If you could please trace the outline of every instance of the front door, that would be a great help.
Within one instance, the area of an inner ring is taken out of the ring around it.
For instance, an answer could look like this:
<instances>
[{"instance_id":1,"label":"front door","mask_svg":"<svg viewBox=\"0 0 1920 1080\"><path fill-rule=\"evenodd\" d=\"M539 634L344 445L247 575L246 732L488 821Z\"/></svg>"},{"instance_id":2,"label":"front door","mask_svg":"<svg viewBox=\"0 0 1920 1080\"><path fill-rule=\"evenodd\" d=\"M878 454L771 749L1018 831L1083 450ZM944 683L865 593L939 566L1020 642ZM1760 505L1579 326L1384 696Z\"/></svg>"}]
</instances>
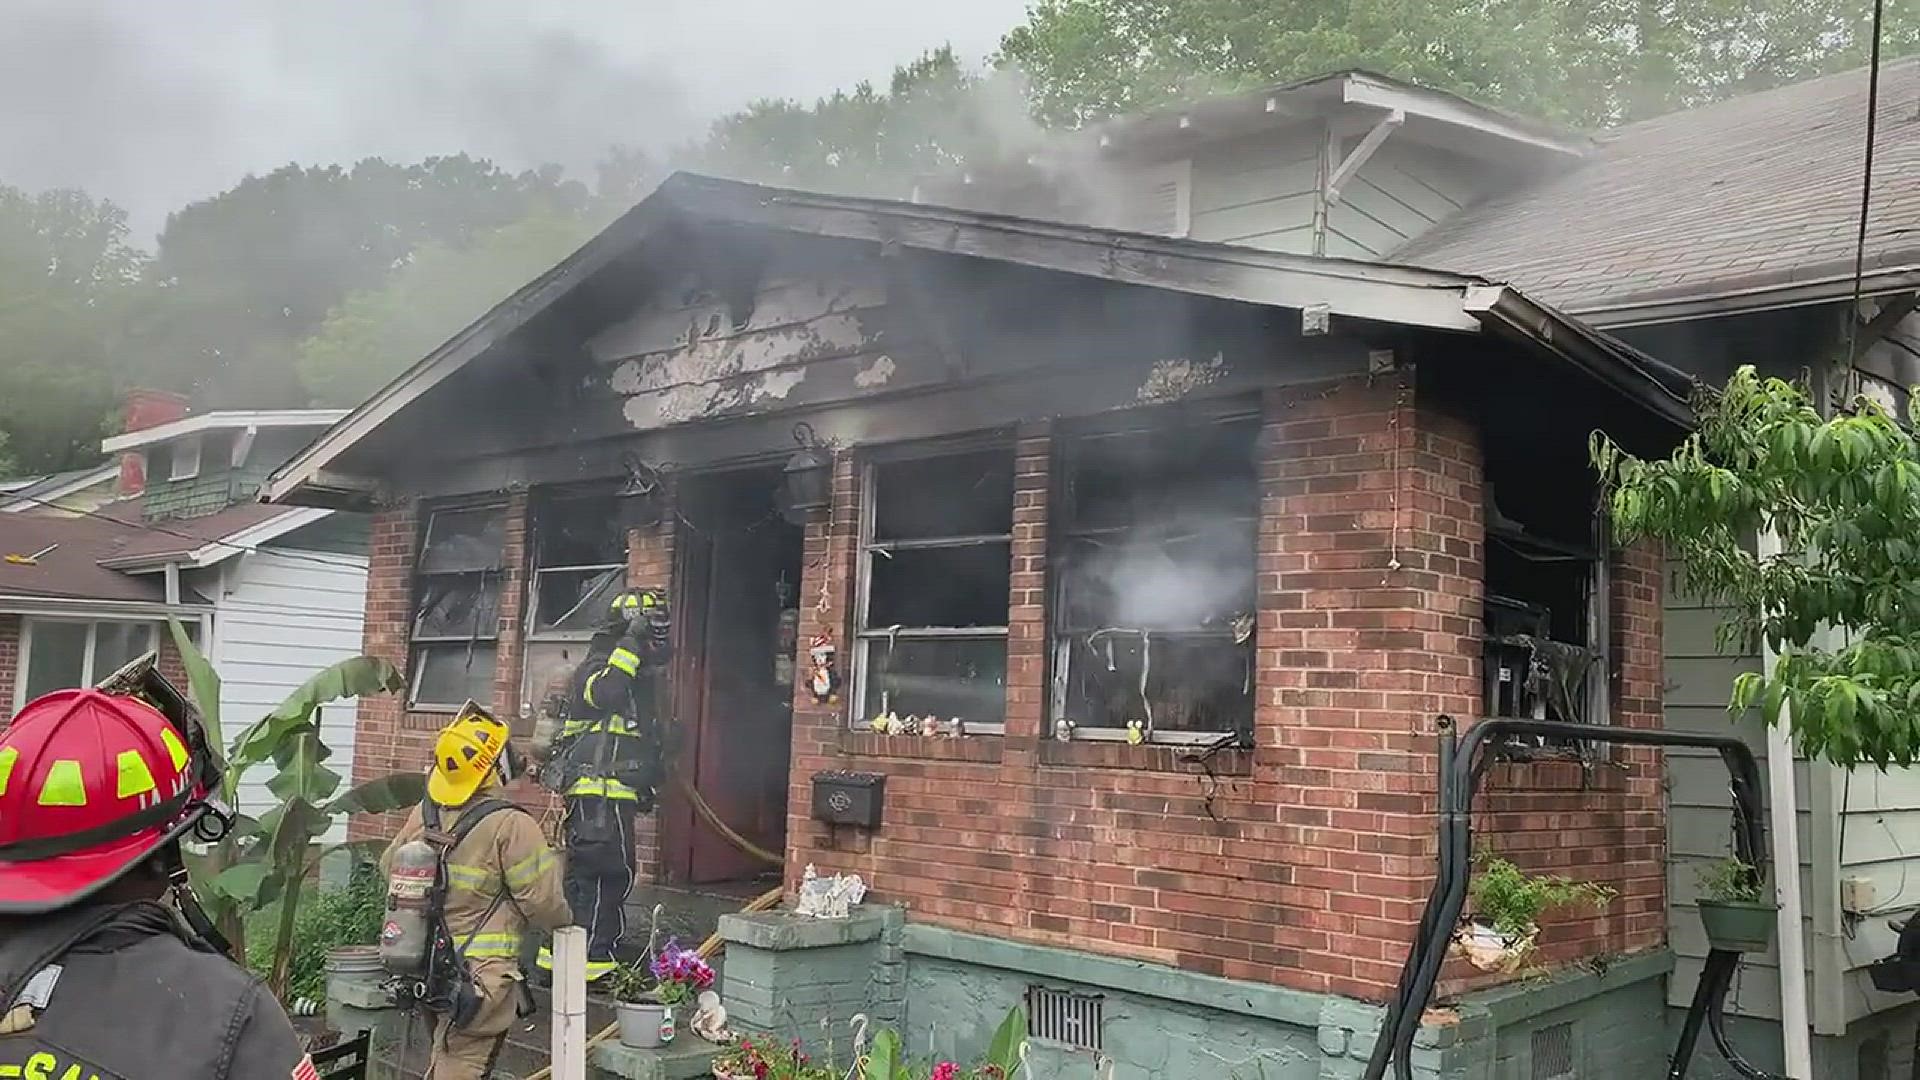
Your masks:
<instances>
[{"instance_id":1,"label":"front door","mask_svg":"<svg viewBox=\"0 0 1920 1080\"><path fill-rule=\"evenodd\" d=\"M803 533L778 515L773 498L782 478L778 469L753 469L684 481L675 535L682 585L682 657L677 672L686 691L678 695L681 740L677 766L718 820L743 840L778 857L784 850L791 737L793 674L791 628L795 620ZM696 885L750 879L780 869L748 852L699 812L684 791L670 793L665 856L671 880Z\"/></svg>"}]
</instances>

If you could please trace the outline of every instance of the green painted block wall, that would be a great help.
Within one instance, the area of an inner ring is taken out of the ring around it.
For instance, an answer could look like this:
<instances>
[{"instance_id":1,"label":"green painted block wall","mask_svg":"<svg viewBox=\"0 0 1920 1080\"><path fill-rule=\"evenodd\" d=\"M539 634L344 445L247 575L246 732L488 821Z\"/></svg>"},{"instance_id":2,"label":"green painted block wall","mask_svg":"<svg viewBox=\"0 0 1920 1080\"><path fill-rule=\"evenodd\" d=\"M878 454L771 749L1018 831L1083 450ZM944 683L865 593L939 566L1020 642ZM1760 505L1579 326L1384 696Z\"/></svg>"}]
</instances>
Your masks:
<instances>
[{"instance_id":1,"label":"green painted block wall","mask_svg":"<svg viewBox=\"0 0 1920 1080\"><path fill-rule=\"evenodd\" d=\"M1815 1037L1812 1041L1813 1072L1821 1080L1908 1080L1920 1074L1915 1065L1920 1061L1920 1002L1852 1021L1845 1035ZM1776 1021L1730 1016L1727 1025L1728 1038L1743 1058L1763 1070L1776 1073L1784 1067L1780 1025ZM1704 1032L1687 1080L1740 1080L1739 1074L1726 1064ZM1668 1011L1668 1027L1676 1039L1684 1021L1685 1009L1673 1008Z\"/></svg>"}]
</instances>

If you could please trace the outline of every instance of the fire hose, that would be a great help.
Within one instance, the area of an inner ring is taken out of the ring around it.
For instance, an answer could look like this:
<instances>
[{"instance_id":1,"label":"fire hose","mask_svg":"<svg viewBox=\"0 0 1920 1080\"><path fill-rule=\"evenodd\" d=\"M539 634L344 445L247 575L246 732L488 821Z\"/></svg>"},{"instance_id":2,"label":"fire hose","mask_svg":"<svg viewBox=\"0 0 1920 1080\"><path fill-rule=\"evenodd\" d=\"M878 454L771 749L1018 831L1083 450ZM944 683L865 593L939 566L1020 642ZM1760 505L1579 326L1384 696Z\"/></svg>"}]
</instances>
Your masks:
<instances>
[{"instance_id":1,"label":"fire hose","mask_svg":"<svg viewBox=\"0 0 1920 1080\"><path fill-rule=\"evenodd\" d=\"M769 910L778 904L783 894L783 887L775 887L750 902L742 909L742 913L753 913ZM717 932L708 937L695 952L703 959L710 959L722 949L724 943ZM618 1034L618 1023L607 1026L590 1038L585 1045L588 1049ZM526 1080L550 1080L553 1066L549 1065L527 1076Z\"/></svg>"}]
</instances>

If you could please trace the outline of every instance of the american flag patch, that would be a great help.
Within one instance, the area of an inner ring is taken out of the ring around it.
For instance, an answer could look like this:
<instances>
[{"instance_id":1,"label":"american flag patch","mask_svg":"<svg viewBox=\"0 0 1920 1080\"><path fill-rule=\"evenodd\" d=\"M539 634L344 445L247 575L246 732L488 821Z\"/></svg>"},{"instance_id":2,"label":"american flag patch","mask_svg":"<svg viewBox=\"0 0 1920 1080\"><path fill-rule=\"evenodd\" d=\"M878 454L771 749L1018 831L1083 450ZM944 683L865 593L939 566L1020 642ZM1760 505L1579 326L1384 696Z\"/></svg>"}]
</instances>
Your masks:
<instances>
[{"instance_id":1,"label":"american flag patch","mask_svg":"<svg viewBox=\"0 0 1920 1080\"><path fill-rule=\"evenodd\" d=\"M320 1077L309 1055L303 1055L301 1060L291 1073L291 1080L320 1080Z\"/></svg>"}]
</instances>

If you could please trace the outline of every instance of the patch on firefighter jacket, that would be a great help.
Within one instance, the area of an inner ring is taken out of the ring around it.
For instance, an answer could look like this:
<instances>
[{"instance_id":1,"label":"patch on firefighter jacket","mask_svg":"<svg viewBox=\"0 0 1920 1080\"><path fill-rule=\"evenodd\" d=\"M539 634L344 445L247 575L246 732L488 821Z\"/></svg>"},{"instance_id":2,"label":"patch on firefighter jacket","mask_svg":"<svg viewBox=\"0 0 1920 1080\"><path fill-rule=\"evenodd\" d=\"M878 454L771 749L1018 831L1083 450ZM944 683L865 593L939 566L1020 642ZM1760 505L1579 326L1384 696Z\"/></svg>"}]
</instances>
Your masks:
<instances>
[{"instance_id":1,"label":"patch on firefighter jacket","mask_svg":"<svg viewBox=\"0 0 1920 1080\"><path fill-rule=\"evenodd\" d=\"M72 1056L37 1048L22 1060L14 1059L8 1048L0 1048L0 1080L124 1080L119 1076Z\"/></svg>"}]
</instances>

